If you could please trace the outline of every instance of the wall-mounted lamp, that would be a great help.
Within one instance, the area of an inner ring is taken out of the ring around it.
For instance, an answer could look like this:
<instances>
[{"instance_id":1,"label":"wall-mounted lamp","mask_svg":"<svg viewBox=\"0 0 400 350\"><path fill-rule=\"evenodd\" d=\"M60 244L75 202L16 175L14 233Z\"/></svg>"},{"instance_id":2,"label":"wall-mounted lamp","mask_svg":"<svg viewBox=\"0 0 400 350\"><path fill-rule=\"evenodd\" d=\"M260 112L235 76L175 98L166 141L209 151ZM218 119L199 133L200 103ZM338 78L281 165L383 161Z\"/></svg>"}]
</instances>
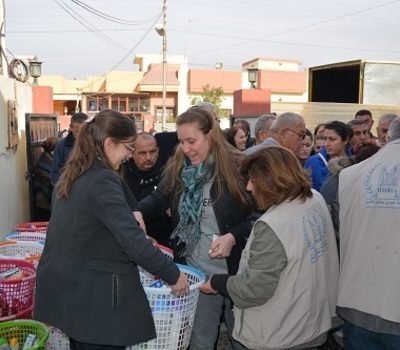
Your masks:
<instances>
[{"instance_id":1,"label":"wall-mounted lamp","mask_svg":"<svg viewBox=\"0 0 400 350\"><path fill-rule=\"evenodd\" d=\"M248 80L251 84L251 87L249 88L257 88L258 74L258 69L256 68L249 68L247 69L248 73Z\"/></svg>"},{"instance_id":2,"label":"wall-mounted lamp","mask_svg":"<svg viewBox=\"0 0 400 350\"><path fill-rule=\"evenodd\" d=\"M64 108L64 115L68 115L68 108L66 105Z\"/></svg>"},{"instance_id":3,"label":"wall-mounted lamp","mask_svg":"<svg viewBox=\"0 0 400 350\"><path fill-rule=\"evenodd\" d=\"M37 80L41 75L41 68L42 62L38 61L38 57L36 55L33 59L29 59L29 69L31 77L34 78L32 85L39 85Z\"/></svg>"},{"instance_id":4,"label":"wall-mounted lamp","mask_svg":"<svg viewBox=\"0 0 400 350\"><path fill-rule=\"evenodd\" d=\"M215 69L220 70L222 69L223 65L223 63L222 62L219 62L215 63Z\"/></svg>"}]
</instances>

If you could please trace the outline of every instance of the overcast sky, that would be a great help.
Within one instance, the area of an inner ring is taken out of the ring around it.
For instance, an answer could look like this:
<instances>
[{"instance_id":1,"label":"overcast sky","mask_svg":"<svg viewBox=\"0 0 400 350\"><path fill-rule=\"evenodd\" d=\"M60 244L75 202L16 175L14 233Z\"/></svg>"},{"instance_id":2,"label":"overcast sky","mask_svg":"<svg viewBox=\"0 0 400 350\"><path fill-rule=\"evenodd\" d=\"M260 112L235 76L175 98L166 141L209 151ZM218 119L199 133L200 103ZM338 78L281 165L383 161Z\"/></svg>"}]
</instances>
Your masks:
<instances>
[{"instance_id":1,"label":"overcast sky","mask_svg":"<svg viewBox=\"0 0 400 350\"><path fill-rule=\"evenodd\" d=\"M240 70L242 63L258 57L267 57L299 60L303 62L302 68L336 62L361 59L393 61L400 61L400 0L255 0L167 0L167 40L168 54L187 55L190 68L213 69L216 62L222 62L224 70ZM15 56L36 54L43 63L42 74L60 74L69 79L83 79L87 75L102 75L108 70L138 70L133 61L135 54L162 54L162 39L154 29L155 23L162 23L163 0L5 0L6 25L5 29L7 53Z\"/></svg>"}]
</instances>

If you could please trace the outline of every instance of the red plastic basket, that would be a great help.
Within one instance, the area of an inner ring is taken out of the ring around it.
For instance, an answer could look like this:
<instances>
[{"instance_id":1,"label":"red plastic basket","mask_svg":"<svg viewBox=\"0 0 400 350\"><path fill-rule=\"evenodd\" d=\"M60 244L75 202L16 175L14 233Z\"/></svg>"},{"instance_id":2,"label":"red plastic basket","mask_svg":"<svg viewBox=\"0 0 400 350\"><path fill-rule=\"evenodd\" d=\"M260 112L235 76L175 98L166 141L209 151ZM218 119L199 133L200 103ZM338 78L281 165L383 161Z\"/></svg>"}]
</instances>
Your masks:
<instances>
[{"instance_id":1,"label":"red plastic basket","mask_svg":"<svg viewBox=\"0 0 400 350\"><path fill-rule=\"evenodd\" d=\"M15 228L16 231L21 232L39 232L46 233L47 231L48 226L49 222L28 222L26 223L22 223L18 224Z\"/></svg>"},{"instance_id":2,"label":"red plastic basket","mask_svg":"<svg viewBox=\"0 0 400 350\"><path fill-rule=\"evenodd\" d=\"M25 315L30 315L28 310L32 308L35 283L36 279L36 269L32 263L23 260L9 259L0 259L0 273L3 273L17 267L23 273L23 277L12 279L0 279L0 322L16 318L21 318Z\"/></svg>"},{"instance_id":3,"label":"red plastic basket","mask_svg":"<svg viewBox=\"0 0 400 350\"><path fill-rule=\"evenodd\" d=\"M2 317L0 318L0 322L12 320L23 319L32 319L33 317L33 313L34 305L32 304L29 308L18 313L17 314L6 317Z\"/></svg>"}]
</instances>

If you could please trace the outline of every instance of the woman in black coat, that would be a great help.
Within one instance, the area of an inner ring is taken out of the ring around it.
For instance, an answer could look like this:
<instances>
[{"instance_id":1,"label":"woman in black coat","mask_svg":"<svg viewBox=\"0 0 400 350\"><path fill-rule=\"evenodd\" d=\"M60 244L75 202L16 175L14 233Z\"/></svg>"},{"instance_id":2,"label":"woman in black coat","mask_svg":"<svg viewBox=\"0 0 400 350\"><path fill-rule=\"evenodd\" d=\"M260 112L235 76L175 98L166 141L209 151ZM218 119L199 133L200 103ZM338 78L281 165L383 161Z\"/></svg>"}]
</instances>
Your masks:
<instances>
[{"instance_id":1,"label":"woman in black coat","mask_svg":"<svg viewBox=\"0 0 400 350\"><path fill-rule=\"evenodd\" d=\"M88 349L120 349L156 338L153 317L140 281L138 265L158 276L171 286L172 292L177 295L188 293L189 288L185 275L148 240L137 224L123 191L122 180L116 173L125 159L131 156L133 143L136 132L132 119L115 111L107 110L88 120L80 129L76 143L54 192L52 214L48 229L45 247L38 267L34 318L57 327L70 337L71 347L79 350Z\"/></svg>"}]
</instances>

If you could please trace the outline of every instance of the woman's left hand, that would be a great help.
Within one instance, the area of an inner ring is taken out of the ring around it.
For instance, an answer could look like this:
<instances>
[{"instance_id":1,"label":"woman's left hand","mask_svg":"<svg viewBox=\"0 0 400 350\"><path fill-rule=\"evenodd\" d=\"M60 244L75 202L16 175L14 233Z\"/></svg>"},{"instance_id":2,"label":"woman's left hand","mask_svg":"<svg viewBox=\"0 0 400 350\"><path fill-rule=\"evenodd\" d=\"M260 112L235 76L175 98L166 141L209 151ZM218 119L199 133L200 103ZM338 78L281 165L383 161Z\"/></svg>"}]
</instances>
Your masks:
<instances>
[{"instance_id":1,"label":"woman's left hand","mask_svg":"<svg viewBox=\"0 0 400 350\"><path fill-rule=\"evenodd\" d=\"M209 251L209 255L212 259L216 258L220 259L228 257L230 255L232 248L236 243L234 236L230 233L227 233L227 234L220 236L214 241L210 247Z\"/></svg>"},{"instance_id":2,"label":"woman's left hand","mask_svg":"<svg viewBox=\"0 0 400 350\"><path fill-rule=\"evenodd\" d=\"M208 279L208 281L203 284L199 287L200 291L207 294L216 294L219 292L215 290L211 287L211 285L210 281L212 276Z\"/></svg>"}]
</instances>

